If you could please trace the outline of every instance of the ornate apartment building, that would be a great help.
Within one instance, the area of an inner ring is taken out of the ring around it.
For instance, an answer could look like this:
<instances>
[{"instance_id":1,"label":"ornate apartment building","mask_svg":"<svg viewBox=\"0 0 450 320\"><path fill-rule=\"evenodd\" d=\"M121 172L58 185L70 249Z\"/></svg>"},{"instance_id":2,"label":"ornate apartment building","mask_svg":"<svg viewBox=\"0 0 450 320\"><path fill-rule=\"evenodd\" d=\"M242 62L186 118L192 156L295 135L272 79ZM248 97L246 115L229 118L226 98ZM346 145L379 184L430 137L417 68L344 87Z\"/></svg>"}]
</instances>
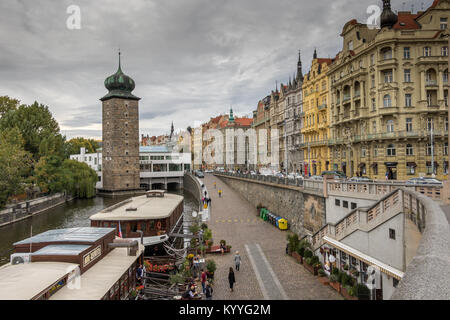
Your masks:
<instances>
[{"instance_id":1,"label":"ornate apartment building","mask_svg":"<svg viewBox=\"0 0 450 320\"><path fill-rule=\"evenodd\" d=\"M330 169L330 161L328 151L329 123L329 79L327 75L329 66L332 62L332 59L318 58L315 49L310 71L304 78L302 89L303 91L303 113L301 114L303 118L303 128L300 130L304 137L303 149L304 155L304 175L319 175L324 171Z\"/></svg>"},{"instance_id":2,"label":"ornate apartment building","mask_svg":"<svg viewBox=\"0 0 450 320\"><path fill-rule=\"evenodd\" d=\"M270 108L271 96L266 96L263 100L259 100L257 108L253 113L253 117L252 128L256 131L258 144L258 148L257 165L252 165L249 167L253 170L259 169L264 166L265 159L263 160L271 152L270 135ZM264 133L259 130L266 130L265 138L261 138L260 135Z\"/></svg>"},{"instance_id":3,"label":"ornate apartment building","mask_svg":"<svg viewBox=\"0 0 450 320\"><path fill-rule=\"evenodd\" d=\"M135 81L121 71L120 54L119 54L119 66L117 72L105 80L105 86L109 91L107 95L100 99L102 102L102 125L103 147L102 157L103 171L103 186L102 193L110 194L136 191L140 189L139 139L139 98L130 93L135 89Z\"/></svg>"},{"instance_id":4,"label":"ornate apartment building","mask_svg":"<svg viewBox=\"0 0 450 320\"><path fill-rule=\"evenodd\" d=\"M448 166L448 42L441 35L448 27L448 19L450 15L450 0L436 0L426 11L417 13L403 12L393 13L390 7L390 1L385 0L381 21L381 30L373 29L354 20L348 22L344 27L341 35L343 39L343 48L331 65L328 74L331 84L330 138L328 142L332 169L344 171L349 177L359 174L380 180L385 178L403 180L420 175L431 176L434 172L438 179L446 179Z\"/></svg>"},{"instance_id":5,"label":"ornate apartment building","mask_svg":"<svg viewBox=\"0 0 450 320\"><path fill-rule=\"evenodd\" d=\"M303 102L302 89L303 81L302 64L300 54L297 65L297 71L293 78L293 81L290 80L286 90L285 109L285 130L286 140L285 140L287 156L287 169L289 173L293 172L300 173L303 171L303 152L300 147L302 142L301 127L302 129L302 119L300 115L302 112Z\"/></svg>"}]
</instances>

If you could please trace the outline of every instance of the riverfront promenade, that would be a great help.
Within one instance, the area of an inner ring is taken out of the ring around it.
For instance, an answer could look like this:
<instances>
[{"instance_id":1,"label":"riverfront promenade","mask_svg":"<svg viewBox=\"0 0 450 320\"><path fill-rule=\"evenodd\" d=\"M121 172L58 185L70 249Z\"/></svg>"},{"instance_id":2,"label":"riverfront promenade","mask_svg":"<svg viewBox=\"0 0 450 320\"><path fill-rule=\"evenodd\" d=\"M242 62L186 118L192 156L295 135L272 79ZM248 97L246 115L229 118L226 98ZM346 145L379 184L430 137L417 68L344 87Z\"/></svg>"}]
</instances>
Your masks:
<instances>
[{"instance_id":1,"label":"riverfront promenade","mask_svg":"<svg viewBox=\"0 0 450 320\"><path fill-rule=\"evenodd\" d=\"M257 217L257 210L218 178L207 174L204 181L212 200L212 213L209 225L212 230L214 243L216 244L223 239L232 247L230 254L211 256L207 257L216 260L217 268L215 275L213 300L248 300L261 299L282 300L287 299L300 300L343 299L332 287L322 285L319 281L292 258L285 254L287 233L279 230L275 227ZM233 293L229 290L228 273L230 267L234 267L234 251L239 251L242 259L240 271L235 271L236 282ZM223 192L222 199L217 195L220 188ZM215 181L218 187L213 189Z\"/></svg>"}]
</instances>

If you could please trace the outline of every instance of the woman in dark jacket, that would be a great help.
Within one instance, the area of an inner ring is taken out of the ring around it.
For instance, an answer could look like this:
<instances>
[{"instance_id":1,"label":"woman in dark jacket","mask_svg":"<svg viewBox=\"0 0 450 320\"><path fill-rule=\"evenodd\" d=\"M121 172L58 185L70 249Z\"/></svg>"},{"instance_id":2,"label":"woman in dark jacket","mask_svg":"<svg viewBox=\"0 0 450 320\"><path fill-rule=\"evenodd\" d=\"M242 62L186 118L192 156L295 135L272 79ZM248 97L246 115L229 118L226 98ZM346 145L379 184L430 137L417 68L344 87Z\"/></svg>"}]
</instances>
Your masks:
<instances>
[{"instance_id":1,"label":"woman in dark jacket","mask_svg":"<svg viewBox=\"0 0 450 320\"><path fill-rule=\"evenodd\" d=\"M234 272L232 267L230 267L228 278L231 291L233 291L233 286L236 281L235 282L235 277Z\"/></svg>"}]
</instances>

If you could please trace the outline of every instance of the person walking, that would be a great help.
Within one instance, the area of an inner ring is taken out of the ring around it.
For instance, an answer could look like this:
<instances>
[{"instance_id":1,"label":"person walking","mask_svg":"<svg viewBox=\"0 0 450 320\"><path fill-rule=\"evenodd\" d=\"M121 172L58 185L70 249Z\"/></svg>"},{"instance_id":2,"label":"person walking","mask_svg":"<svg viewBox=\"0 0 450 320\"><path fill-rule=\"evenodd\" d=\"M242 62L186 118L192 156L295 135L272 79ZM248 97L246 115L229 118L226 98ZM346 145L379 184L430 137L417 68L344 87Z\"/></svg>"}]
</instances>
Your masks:
<instances>
[{"instance_id":1,"label":"person walking","mask_svg":"<svg viewBox=\"0 0 450 320\"><path fill-rule=\"evenodd\" d=\"M234 291L233 287L235 282L236 282L234 272L232 267L230 267L228 278L231 291L233 292Z\"/></svg>"},{"instance_id":2,"label":"person walking","mask_svg":"<svg viewBox=\"0 0 450 320\"><path fill-rule=\"evenodd\" d=\"M214 189L216 189L216 182L214 182Z\"/></svg>"},{"instance_id":3,"label":"person walking","mask_svg":"<svg viewBox=\"0 0 450 320\"><path fill-rule=\"evenodd\" d=\"M206 300L212 300L212 297L213 289L210 284L208 280L206 283Z\"/></svg>"},{"instance_id":4,"label":"person walking","mask_svg":"<svg viewBox=\"0 0 450 320\"><path fill-rule=\"evenodd\" d=\"M223 197L222 196L222 190L220 189L218 190L219 198Z\"/></svg>"},{"instance_id":5,"label":"person walking","mask_svg":"<svg viewBox=\"0 0 450 320\"><path fill-rule=\"evenodd\" d=\"M236 251L234 258L235 266L235 267L238 272L240 269L241 260L241 256L239 255L239 251Z\"/></svg>"},{"instance_id":6,"label":"person walking","mask_svg":"<svg viewBox=\"0 0 450 320\"><path fill-rule=\"evenodd\" d=\"M206 293L206 289L207 275L203 268L201 271L202 271L201 276L202 291L205 295Z\"/></svg>"}]
</instances>

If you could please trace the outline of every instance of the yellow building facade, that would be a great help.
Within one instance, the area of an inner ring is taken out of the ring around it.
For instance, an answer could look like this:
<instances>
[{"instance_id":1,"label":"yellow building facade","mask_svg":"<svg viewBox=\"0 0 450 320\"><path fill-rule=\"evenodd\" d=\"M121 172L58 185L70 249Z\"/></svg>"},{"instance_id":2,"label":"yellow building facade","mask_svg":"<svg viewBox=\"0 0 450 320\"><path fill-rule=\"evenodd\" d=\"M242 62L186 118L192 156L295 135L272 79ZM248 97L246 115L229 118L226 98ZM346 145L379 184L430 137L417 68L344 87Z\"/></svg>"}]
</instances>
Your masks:
<instances>
[{"instance_id":1,"label":"yellow building facade","mask_svg":"<svg viewBox=\"0 0 450 320\"><path fill-rule=\"evenodd\" d=\"M327 75L329 66L333 61L330 59L317 58L317 53L315 50L310 71L304 78L302 89L303 91L303 113L301 114L303 118L303 127L301 130L304 140L302 147L304 154L304 173L307 175L320 175L322 172L330 169L330 162L328 148L329 126L329 79Z\"/></svg>"}]
</instances>

